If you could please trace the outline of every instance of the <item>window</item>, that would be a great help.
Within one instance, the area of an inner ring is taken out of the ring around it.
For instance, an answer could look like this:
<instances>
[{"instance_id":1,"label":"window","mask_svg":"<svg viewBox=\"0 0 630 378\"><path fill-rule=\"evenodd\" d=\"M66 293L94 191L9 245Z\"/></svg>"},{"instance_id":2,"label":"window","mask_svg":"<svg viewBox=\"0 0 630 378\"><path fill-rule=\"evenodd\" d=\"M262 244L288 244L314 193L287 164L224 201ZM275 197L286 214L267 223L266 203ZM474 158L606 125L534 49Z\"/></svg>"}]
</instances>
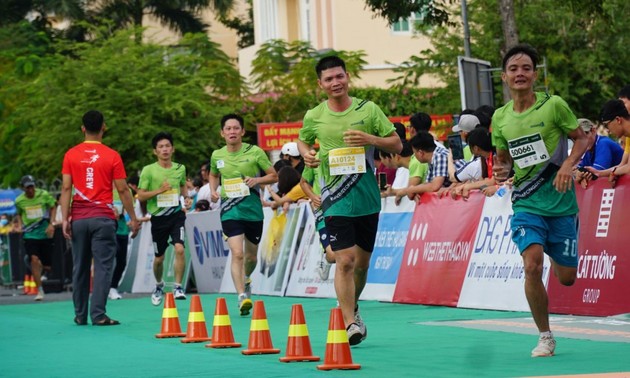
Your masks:
<instances>
[{"instance_id":1,"label":"window","mask_svg":"<svg viewBox=\"0 0 630 378\"><path fill-rule=\"evenodd\" d=\"M409 34L415 32L417 28L416 26L422 24L424 19L424 14L420 12L414 12L411 16L405 19L401 19L397 22L392 25L392 31L395 33L405 34Z\"/></svg>"}]
</instances>

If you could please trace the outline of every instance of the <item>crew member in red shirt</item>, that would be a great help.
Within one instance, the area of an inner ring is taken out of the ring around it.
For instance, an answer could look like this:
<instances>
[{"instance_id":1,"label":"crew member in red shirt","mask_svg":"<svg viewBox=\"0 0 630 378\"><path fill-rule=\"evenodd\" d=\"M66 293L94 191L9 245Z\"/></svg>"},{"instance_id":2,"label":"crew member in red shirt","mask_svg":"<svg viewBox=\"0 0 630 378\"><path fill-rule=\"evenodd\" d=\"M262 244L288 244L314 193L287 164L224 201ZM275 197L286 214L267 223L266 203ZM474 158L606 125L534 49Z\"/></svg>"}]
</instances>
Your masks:
<instances>
[{"instance_id":1,"label":"crew member in red shirt","mask_svg":"<svg viewBox=\"0 0 630 378\"><path fill-rule=\"evenodd\" d=\"M89 308L89 315L93 325L119 325L118 321L109 318L106 312L106 303L114 267L116 252L116 236L117 220L114 212L112 186L118 191L124 207L131 218L130 225L133 237L137 234L140 224L136 217L130 192L126 183L126 175L122 159L117 152L101 143L105 126L103 115L99 111L91 110L84 114L81 129L85 136L85 141L67 151L64 157L62 171L62 190L60 200L62 215L62 226L64 236L72 241L73 263L73 299L75 314L74 322L78 325L87 325L90 288L90 277L92 258L94 262L94 272L91 304Z\"/></svg>"}]
</instances>

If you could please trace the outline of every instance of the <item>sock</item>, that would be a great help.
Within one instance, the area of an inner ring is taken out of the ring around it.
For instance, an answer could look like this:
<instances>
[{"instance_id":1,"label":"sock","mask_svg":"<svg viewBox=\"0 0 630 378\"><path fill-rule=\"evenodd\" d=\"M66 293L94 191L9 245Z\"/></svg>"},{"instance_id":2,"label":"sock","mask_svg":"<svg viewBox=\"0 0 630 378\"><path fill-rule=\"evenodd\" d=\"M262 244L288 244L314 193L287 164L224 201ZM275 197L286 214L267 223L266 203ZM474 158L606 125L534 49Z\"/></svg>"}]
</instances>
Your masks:
<instances>
[{"instance_id":1,"label":"sock","mask_svg":"<svg viewBox=\"0 0 630 378\"><path fill-rule=\"evenodd\" d=\"M181 288L181 283L174 283L174 287L177 288Z\"/></svg>"},{"instance_id":2,"label":"sock","mask_svg":"<svg viewBox=\"0 0 630 378\"><path fill-rule=\"evenodd\" d=\"M162 282L156 283L156 287L161 288L163 288L165 284L164 281L160 281Z\"/></svg>"},{"instance_id":3,"label":"sock","mask_svg":"<svg viewBox=\"0 0 630 378\"><path fill-rule=\"evenodd\" d=\"M551 331L546 331L548 332L541 332L540 335L541 338L549 338L553 337L553 335Z\"/></svg>"}]
</instances>

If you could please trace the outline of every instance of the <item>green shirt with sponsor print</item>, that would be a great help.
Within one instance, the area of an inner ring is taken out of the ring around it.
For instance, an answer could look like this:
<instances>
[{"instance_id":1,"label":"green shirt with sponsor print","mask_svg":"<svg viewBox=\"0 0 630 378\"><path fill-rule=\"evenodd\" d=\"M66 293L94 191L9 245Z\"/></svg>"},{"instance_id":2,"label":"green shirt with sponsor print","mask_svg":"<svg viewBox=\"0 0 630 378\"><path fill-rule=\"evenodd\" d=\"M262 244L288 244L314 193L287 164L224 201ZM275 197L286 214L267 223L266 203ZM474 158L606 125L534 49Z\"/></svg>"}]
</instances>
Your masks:
<instances>
[{"instance_id":1,"label":"green shirt with sponsor print","mask_svg":"<svg viewBox=\"0 0 630 378\"><path fill-rule=\"evenodd\" d=\"M537 91L535 104L523 113L515 113L513 109L513 100L496 110L492 119L492 140L497 149L508 150L514 161L514 190L512 196L514 213L525 212L546 216L561 216L577 214L578 209L574 187L564 193L558 192L553 186L553 181L558 170L568 155L568 134L578 127L576 117L562 98Z\"/></svg>"},{"instance_id":2,"label":"green shirt with sponsor print","mask_svg":"<svg viewBox=\"0 0 630 378\"><path fill-rule=\"evenodd\" d=\"M349 108L341 112L334 112L329 109L326 101L307 112L304 118L303 126L299 133L299 139L312 146L318 140L320 146L322 206L325 216L348 216L355 217L378 213L381 208L381 202L380 193L374 173L373 146L368 146L356 148L348 148L343 141L343 133L348 130L359 130L380 137L385 137L394 132L395 128L378 106L369 101L352 98L352 103Z\"/></svg>"},{"instance_id":3,"label":"green shirt with sponsor print","mask_svg":"<svg viewBox=\"0 0 630 378\"><path fill-rule=\"evenodd\" d=\"M47 239L46 230L49 224L50 216L50 209L55 206L56 202L54 198L46 191L41 189L36 188L33 198L29 198L23 193L16 198L15 203L18 213L21 217L24 235L24 239Z\"/></svg>"},{"instance_id":4,"label":"green shirt with sponsor print","mask_svg":"<svg viewBox=\"0 0 630 378\"><path fill-rule=\"evenodd\" d=\"M226 146L212 153L210 165L210 169L213 174L220 174L221 182L221 221L229 220L262 221L264 218L260 196L260 189L258 185L252 188L247 188L243 181L244 177L259 177L262 172L273 166L266 153L259 147L243 142L240 150L235 152L229 152Z\"/></svg>"},{"instance_id":5,"label":"green shirt with sponsor print","mask_svg":"<svg viewBox=\"0 0 630 378\"><path fill-rule=\"evenodd\" d=\"M186 169L184 165L172 161L171 168L164 168L157 162L144 167L141 172L138 188L148 191L158 190L166 179L172 188L170 190L153 197L147 200L147 211L154 216L162 216L169 215L181 210L180 197L180 187L186 185Z\"/></svg>"}]
</instances>

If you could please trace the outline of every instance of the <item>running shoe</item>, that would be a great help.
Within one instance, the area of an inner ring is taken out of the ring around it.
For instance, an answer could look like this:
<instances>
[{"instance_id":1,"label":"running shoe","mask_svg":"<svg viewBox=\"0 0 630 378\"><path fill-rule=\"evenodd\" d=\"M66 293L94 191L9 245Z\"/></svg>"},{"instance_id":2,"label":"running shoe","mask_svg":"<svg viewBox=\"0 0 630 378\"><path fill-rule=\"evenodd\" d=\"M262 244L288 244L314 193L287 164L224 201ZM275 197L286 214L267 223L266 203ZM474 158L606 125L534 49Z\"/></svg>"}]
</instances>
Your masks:
<instances>
[{"instance_id":1,"label":"running shoe","mask_svg":"<svg viewBox=\"0 0 630 378\"><path fill-rule=\"evenodd\" d=\"M318 264L317 269L317 273L318 273L321 280L324 281L328 280L329 277L332 264L327 261L325 257L325 253L324 252L321 259Z\"/></svg>"},{"instance_id":2,"label":"running shoe","mask_svg":"<svg viewBox=\"0 0 630 378\"><path fill-rule=\"evenodd\" d=\"M361 331L362 335L361 341L365 340L367 336L367 328L361 316L357 305L355 312L354 313L354 318L355 322L359 327Z\"/></svg>"},{"instance_id":3,"label":"running shoe","mask_svg":"<svg viewBox=\"0 0 630 378\"><path fill-rule=\"evenodd\" d=\"M39 288L38 292L35 298L33 299L36 301L42 301L44 298L44 292L42 288Z\"/></svg>"},{"instance_id":4,"label":"running shoe","mask_svg":"<svg viewBox=\"0 0 630 378\"><path fill-rule=\"evenodd\" d=\"M162 286L156 285L156 286L151 296L151 301L154 306L158 306L161 304L164 293L163 288L163 284Z\"/></svg>"},{"instance_id":5,"label":"running shoe","mask_svg":"<svg viewBox=\"0 0 630 378\"><path fill-rule=\"evenodd\" d=\"M185 300L186 298L186 296L182 287L180 286L176 286L173 291L174 298L177 300Z\"/></svg>"},{"instance_id":6,"label":"running shoe","mask_svg":"<svg viewBox=\"0 0 630 378\"><path fill-rule=\"evenodd\" d=\"M532 350L531 355L533 357L549 357L554 355L555 348L556 346L556 342L552 335L550 336L542 336L539 338L537 346Z\"/></svg>"},{"instance_id":7,"label":"running shoe","mask_svg":"<svg viewBox=\"0 0 630 378\"><path fill-rule=\"evenodd\" d=\"M346 328L348 339L349 345L356 345L362 342L362 341L364 337L360 327L356 323L352 323Z\"/></svg>"},{"instance_id":8,"label":"running shoe","mask_svg":"<svg viewBox=\"0 0 630 378\"><path fill-rule=\"evenodd\" d=\"M116 288L110 288L110 290L108 296L110 300L117 300L122 299L122 297Z\"/></svg>"},{"instance_id":9,"label":"running shoe","mask_svg":"<svg viewBox=\"0 0 630 378\"><path fill-rule=\"evenodd\" d=\"M252 303L251 299L247 297L246 293L244 293L239 295L238 301L238 305L241 317L242 316L249 315L250 311L252 307Z\"/></svg>"}]
</instances>

